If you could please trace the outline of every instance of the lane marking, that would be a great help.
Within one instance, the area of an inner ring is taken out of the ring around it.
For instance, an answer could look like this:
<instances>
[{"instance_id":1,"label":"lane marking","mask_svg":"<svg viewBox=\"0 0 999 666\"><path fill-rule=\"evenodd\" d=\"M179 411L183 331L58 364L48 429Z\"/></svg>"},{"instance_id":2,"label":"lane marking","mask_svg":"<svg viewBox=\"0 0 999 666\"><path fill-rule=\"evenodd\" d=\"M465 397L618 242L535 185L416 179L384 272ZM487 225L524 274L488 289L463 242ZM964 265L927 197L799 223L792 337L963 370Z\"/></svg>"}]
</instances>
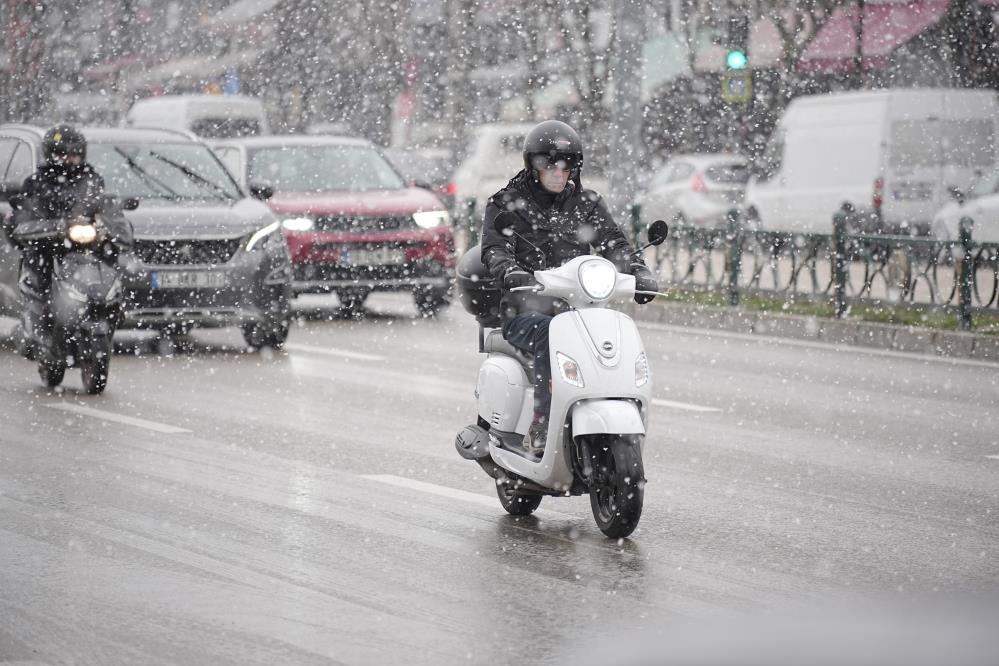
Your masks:
<instances>
[{"instance_id":1,"label":"lane marking","mask_svg":"<svg viewBox=\"0 0 999 666\"><path fill-rule=\"evenodd\" d=\"M827 342L778 337L761 334L751 334L722 330L680 326L635 320L640 327L691 336L702 336L731 339L828 351L853 353L900 358L923 361L931 361L950 364L994 369L998 366L996 362L972 359L941 356L895 350L874 348Z\"/></svg>"},{"instance_id":2,"label":"lane marking","mask_svg":"<svg viewBox=\"0 0 999 666\"><path fill-rule=\"evenodd\" d=\"M316 347L308 345L286 343L283 348L290 350L329 356L349 358L360 360L377 362L380 361L386 361L387 357L348 350L324 347Z\"/></svg>"},{"instance_id":3,"label":"lane marking","mask_svg":"<svg viewBox=\"0 0 999 666\"><path fill-rule=\"evenodd\" d=\"M693 404L667 400L657 398L653 398L652 403L660 406L696 412L722 412L720 408L704 406Z\"/></svg>"},{"instance_id":4,"label":"lane marking","mask_svg":"<svg viewBox=\"0 0 999 666\"><path fill-rule=\"evenodd\" d=\"M63 403L44 403L48 407L83 415L142 428L157 432L168 434L185 433L191 432L190 430L139 418L121 415L75 404Z\"/></svg>"},{"instance_id":5,"label":"lane marking","mask_svg":"<svg viewBox=\"0 0 999 666\"><path fill-rule=\"evenodd\" d=\"M448 487L393 475L361 475L362 478L399 487L472 503L495 509L502 510L499 499ZM533 515L548 515L552 517L569 518L574 518L574 516L546 509L538 509Z\"/></svg>"}]
</instances>

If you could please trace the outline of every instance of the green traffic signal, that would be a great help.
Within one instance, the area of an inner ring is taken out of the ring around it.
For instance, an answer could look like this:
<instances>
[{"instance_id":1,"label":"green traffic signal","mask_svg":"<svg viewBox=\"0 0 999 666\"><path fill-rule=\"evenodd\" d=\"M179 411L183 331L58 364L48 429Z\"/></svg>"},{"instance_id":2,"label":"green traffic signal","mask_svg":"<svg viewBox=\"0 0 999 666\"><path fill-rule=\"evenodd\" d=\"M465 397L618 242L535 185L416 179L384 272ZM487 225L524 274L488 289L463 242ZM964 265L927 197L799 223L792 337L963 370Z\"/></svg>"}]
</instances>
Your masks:
<instances>
[{"instance_id":1,"label":"green traffic signal","mask_svg":"<svg viewBox=\"0 0 999 666\"><path fill-rule=\"evenodd\" d=\"M747 58L744 52L740 50L732 50L727 53L726 59L726 63L729 69L736 70L740 70L745 68L747 64Z\"/></svg>"}]
</instances>

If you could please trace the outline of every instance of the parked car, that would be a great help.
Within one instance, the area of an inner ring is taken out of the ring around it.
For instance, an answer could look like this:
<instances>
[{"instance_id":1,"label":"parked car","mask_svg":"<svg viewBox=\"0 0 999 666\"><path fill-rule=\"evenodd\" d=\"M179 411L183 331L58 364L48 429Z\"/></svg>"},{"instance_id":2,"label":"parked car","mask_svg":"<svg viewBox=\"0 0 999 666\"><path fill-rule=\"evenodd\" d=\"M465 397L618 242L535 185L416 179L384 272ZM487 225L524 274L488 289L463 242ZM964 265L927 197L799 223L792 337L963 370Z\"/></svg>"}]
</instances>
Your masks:
<instances>
[{"instance_id":1,"label":"parked car","mask_svg":"<svg viewBox=\"0 0 999 666\"><path fill-rule=\"evenodd\" d=\"M681 225L716 226L726 223L728 211L741 206L746 184L749 178L749 166L745 157L729 154L676 154L652 177L646 189L636 199L648 219L665 219Z\"/></svg>"},{"instance_id":2,"label":"parked car","mask_svg":"<svg viewBox=\"0 0 999 666\"><path fill-rule=\"evenodd\" d=\"M291 292L290 257L277 219L263 202L248 197L207 146L182 133L162 130L84 128L88 143L87 159L105 180L107 193L120 199L137 198L139 206L124 213L134 227L134 253L124 258L125 315L121 327L183 333L194 327L239 326L250 346L283 345L288 333ZM23 125L1 125L0 130L1 214L10 213L8 200L43 159L41 146L45 128ZM21 310L18 280L20 253L5 236L0 239L0 312L17 317Z\"/></svg>"},{"instance_id":3,"label":"parked car","mask_svg":"<svg viewBox=\"0 0 999 666\"><path fill-rule=\"evenodd\" d=\"M833 214L847 201L857 209L865 231L911 234L927 234L934 214L948 199L949 187L967 188L977 175L998 163L996 139L999 134L999 102L993 90L914 89L839 93L799 97L791 102L772 135L764 156L754 167L754 175L747 187L745 202L748 218L760 228L786 231L830 233Z\"/></svg>"},{"instance_id":4,"label":"parked car","mask_svg":"<svg viewBox=\"0 0 999 666\"><path fill-rule=\"evenodd\" d=\"M442 201L425 189L409 185L369 141L358 139L302 135L246 139L218 142L213 148L244 186L254 190L264 183L275 190L268 202L282 220L292 259L295 294L334 292L351 312L361 312L365 298L373 291L411 291L420 312L431 316L450 301L454 274L454 243L449 214Z\"/></svg>"},{"instance_id":5,"label":"parked car","mask_svg":"<svg viewBox=\"0 0 999 666\"><path fill-rule=\"evenodd\" d=\"M960 219L967 216L973 220L972 237L974 242L986 242L995 243L999 242L999 166L979 178L968 191L963 192L956 188L953 193L954 199L943 206L934 216L930 233L934 238L945 241L958 240Z\"/></svg>"},{"instance_id":6,"label":"parked car","mask_svg":"<svg viewBox=\"0 0 999 666\"><path fill-rule=\"evenodd\" d=\"M488 198L502 188L524 165L522 152L524 137L535 125L530 123L494 123L475 127L471 130L464 157L454 174L456 202L460 205L474 199L477 216L481 219Z\"/></svg>"},{"instance_id":7,"label":"parked car","mask_svg":"<svg viewBox=\"0 0 999 666\"><path fill-rule=\"evenodd\" d=\"M449 210L453 210L456 187L453 179L454 163L451 153L445 149L394 148L384 150L385 155L403 176L407 182L432 191L443 202Z\"/></svg>"},{"instance_id":8,"label":"parked car","mask_svg":"<svg viewBox=\"0 0 999 666\"><path fill-rule=\"evenodd\" d=\"M242 95L166 95L150 97L136 101L125 115L125 126L159 128L187 131L206 139L213 139L263 135L270 133L264 105L260 100Z\"/></svg>"}]
</instances>

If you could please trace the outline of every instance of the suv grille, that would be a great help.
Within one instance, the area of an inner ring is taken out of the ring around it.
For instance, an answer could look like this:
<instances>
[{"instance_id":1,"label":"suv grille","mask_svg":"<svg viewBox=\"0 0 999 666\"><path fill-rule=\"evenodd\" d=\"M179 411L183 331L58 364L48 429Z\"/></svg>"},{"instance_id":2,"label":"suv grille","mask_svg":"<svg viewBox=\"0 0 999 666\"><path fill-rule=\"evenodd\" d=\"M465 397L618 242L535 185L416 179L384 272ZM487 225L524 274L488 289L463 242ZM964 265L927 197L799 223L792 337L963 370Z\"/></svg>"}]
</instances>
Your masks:
<instances>
[{"instance_id":1,"label":"suv grille","mask_svg":"<svg viewBox=\"0 0 999 666\"><path fill-rule=\"evenodd\" d=\"M136 240L134 244L134 252L143 263L157 265L204 264L214 265L226 263L234 256L244 241L241 237L228 239L194 240Z\"/></svg>"},{"instance_id":2,"label":"suv grille","mask_svg":"<svg viewBox=\"0 0 999 666\"><path fill-rule=\"evenodd\" d=\"M415 228L415 223L410 215L401 216L375 217L343 216L320 216L315 219L315 229L322 231L373 231L406 229Z\"/></svg>"}]
</instances>

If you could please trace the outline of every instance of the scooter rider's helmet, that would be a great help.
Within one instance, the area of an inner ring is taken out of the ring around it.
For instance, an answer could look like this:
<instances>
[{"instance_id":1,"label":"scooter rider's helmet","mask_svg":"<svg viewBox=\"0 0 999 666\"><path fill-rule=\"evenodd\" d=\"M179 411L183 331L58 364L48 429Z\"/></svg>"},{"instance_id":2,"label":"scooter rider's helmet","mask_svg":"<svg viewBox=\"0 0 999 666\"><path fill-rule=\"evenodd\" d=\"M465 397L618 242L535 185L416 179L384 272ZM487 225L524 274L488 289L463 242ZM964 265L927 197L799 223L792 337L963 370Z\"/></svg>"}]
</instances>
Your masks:
<instances>
[{"instance_id":1,"label":"scooter rider's helmet","mask_svg":"<svg viewBox=\"0 0 999 666\"><path fill-rule=\"evenodd\" d=\"M574 177L578 177L583 161L583 152L582 143L576 131L565 123L555 120L547 120L536 125L525 137L523 153L525 167L532 173L545 165L563 162L570 168Z\"/></svg>"},{"instance_id":2,"label":"scooter rider's helmet","mask_svg":"<svg viewBox=\"0 0 999 666\"><path fill-rule=\"evenodd\" d=\"M61 124L53 127L46 132L43 139L43 154L47 163L51 165L64 165L66 156L73 155L79 155L82 162L86 160L86 153L87 143L83 134L75 128L66 124Z\"/></svg>"}]
</instances>

